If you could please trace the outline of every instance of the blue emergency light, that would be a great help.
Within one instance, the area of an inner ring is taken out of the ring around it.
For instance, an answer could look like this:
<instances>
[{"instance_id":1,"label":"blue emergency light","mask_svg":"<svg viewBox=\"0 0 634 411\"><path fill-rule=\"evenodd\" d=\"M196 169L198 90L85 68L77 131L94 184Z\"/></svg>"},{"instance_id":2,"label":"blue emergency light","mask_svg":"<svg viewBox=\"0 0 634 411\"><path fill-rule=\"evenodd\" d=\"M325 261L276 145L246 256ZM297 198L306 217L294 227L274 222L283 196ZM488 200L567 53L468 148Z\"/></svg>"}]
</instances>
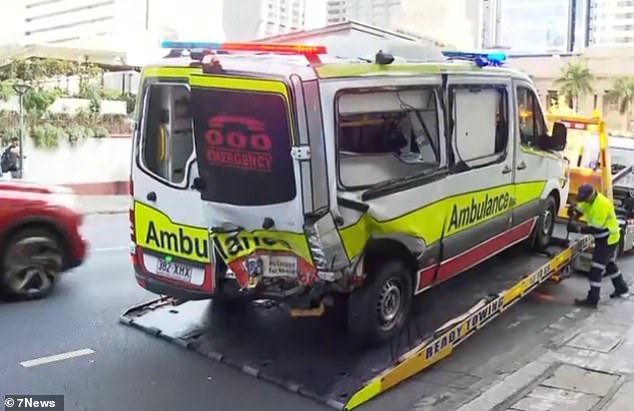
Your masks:
<instances>
[{"instance_id":1,"label":"blue emergency light","mask_svg":"<svg viewBox=\"0 0 634 411\"><path fill-rule=\"evenodd\" d=\"M473 61L478 67L487 67L485 66L500 67L505 62L507 57L506 54L499 52L472 52L450 51L442 51L443 55L450 59Z\"/></svg>"},{"instance_id":2,"label":"blue emergency light","mask_svg":"<svg viewBox=\"0 0 634 411\"><path fill-rule=\"evenodd\" d=\"M171 49L181 49L185 50L196 49L204 49L215 50L221 48L222 43L216 42L190 42L168 41L164 41L160 44L162 48Z\"/></svg>"}]
</instances>

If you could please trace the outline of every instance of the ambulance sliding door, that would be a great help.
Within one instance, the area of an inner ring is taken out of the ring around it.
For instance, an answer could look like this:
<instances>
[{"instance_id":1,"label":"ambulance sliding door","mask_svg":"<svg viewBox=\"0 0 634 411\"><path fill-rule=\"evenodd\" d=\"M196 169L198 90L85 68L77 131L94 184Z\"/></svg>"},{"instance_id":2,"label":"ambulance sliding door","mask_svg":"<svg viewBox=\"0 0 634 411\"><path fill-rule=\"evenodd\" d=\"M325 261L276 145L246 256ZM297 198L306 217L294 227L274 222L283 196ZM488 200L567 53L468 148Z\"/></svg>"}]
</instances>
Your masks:
<instances>
[{"instance_id":1,"label":"ambulance sliding door","mask_svg":"<svg viewBox=\"0 0 634 411\"><path fill-rule=\"evenodd\" d=\"M446 186L445 226L443 236L443 258L445 262L436 277L436 281L443 281L473 266L513 241L511 228L512 224L512 209L515 198L515 188L513 184L513 145L509 143L509 110L510 80L504 78L496 79L487 78L484 84L482 78L472 77L449 76L448 87L448 104L452 159Z\"/></svg>"}]
</instances>

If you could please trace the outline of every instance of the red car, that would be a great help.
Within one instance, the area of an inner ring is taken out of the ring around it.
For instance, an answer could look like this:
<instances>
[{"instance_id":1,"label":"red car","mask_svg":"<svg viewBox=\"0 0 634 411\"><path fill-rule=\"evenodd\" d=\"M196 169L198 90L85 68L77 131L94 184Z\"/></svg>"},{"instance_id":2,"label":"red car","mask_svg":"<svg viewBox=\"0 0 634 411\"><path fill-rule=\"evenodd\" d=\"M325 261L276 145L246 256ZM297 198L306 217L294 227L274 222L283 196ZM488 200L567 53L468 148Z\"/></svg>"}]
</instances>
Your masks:
<instances>
[{"instance_id":1,"label":"red car","mask_svg":"<svg viewBox=\"0 0 634 411\"><path fill-rule=\"evenodd\" d=\"M58 274L82 264L86 256L87 244L80 232L83 216L75 207L75 196L71 189L63 187L42 185L18 181L0 181L0 290L12 297L27 299L44 297L51 293L54 287Z\"/></svg>"}]
</instances>

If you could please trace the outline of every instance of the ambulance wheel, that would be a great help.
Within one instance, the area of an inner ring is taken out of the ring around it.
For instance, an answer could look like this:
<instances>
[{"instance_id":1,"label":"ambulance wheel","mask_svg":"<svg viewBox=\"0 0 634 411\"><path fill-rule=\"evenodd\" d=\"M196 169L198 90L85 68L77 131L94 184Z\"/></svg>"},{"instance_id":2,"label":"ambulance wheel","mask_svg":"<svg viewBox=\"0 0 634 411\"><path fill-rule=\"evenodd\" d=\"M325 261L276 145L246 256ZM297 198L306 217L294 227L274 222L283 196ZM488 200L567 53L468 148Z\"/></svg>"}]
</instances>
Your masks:
<instances>
[{"instance_id":1,"label":"ambulance wheel","mask_svg":"<svg viewBox=\"0 0 634 411\"><path fill-rule=\"evenodd\" d=\"M556 201L552 196L548 196L545 201L544 207L539 215L533 232L531 245L534 250L538 251L542 251L548 247L551 241L557 213L557 205Z\"/></svg>"},{"instance_id":2,"label":"ambulance wheel","mask_svg":"<svg viewBox=\"0 0 634 411\"><path fill-rule=\"evenodd\" d=\"M413 296L413 273L399 260L388 260L377 263L368 274L366 282L349 296L347 318L348 332L363 345L370 346L376 346L384 343L400 332L409 319Z\"/></svg>"}]
</instances>

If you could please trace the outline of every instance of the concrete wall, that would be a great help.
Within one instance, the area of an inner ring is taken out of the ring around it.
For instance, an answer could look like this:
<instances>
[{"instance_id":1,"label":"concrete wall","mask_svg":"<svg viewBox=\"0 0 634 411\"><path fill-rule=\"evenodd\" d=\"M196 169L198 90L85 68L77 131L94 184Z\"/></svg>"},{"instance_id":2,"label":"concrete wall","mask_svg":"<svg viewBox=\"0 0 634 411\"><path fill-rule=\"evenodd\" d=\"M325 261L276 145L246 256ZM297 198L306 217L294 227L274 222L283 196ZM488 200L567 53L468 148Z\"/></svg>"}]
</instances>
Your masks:
<instances>
[{"instance_id":1,"label":"concrete wall","mask_svg":"<svg viewBox=\"0 0 634 411\"><path fill-rule=\"evenodd\" d=\"M25 146L25 170L24 179L38 182L68 185L74 188L79 192L90 194L122 194L121 190L125 190L125 183L129 180L130 166L131 138L105 138L101 139L91 138L80 142L74 147L65 142L61 143L58 149L51 150L35 148L31 139L27 139Z\"/></svg>"}]
</instances>

